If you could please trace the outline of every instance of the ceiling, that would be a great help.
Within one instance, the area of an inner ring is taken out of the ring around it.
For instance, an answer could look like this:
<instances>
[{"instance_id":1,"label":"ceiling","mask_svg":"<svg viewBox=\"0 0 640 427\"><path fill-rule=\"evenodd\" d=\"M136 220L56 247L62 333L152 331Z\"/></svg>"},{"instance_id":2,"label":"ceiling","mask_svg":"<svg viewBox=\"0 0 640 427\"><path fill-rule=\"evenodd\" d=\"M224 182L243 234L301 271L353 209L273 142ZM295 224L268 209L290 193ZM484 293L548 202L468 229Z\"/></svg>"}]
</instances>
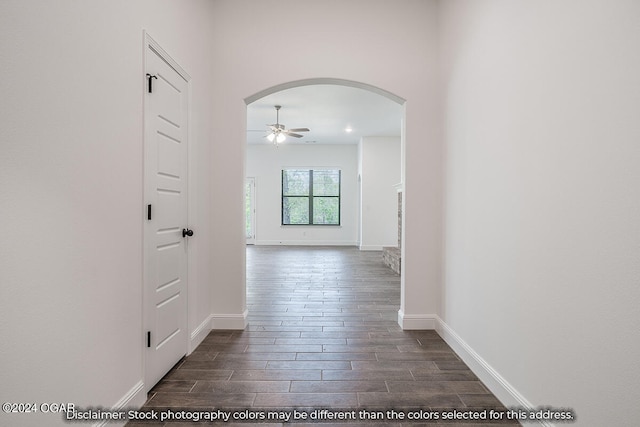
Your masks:
<instances>
[{"instance_id":1,"label":"ceiling","mask_svg":"<svg viewBox=\"0 0 640 427\"><path fill-rule=\"evenodd\" d=\"M305 136L298 138L289 137L281 144L357 144L362 136L400 136L403 106L385 96L360 88L331 84L317 84L290 88L268 95L253 102L247 106L247 144L272 144L266 139L267 125L276 123L276 112L275 105L280 105L279 122L288 128L309 128L310 132L299 132ZM352 132L346 132L346 128L351 128Z\"/></svg>"}]
</instances>

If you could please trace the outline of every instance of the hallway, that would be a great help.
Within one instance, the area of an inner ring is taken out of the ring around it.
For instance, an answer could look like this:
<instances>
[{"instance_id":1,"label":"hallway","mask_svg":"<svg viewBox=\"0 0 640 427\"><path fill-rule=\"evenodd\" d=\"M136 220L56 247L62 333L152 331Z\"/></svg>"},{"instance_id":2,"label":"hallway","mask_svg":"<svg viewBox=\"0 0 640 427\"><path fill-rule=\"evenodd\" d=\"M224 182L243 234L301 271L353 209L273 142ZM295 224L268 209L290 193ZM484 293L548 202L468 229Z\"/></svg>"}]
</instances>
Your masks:
<instances>
[{"instance_id":1,"label":"hallway","mask_svg":"<svg viewBox=\"0 0 640 427\"><path fill-rule=\"evenodd\" d=\"M383 265L381 253L361 251L353 247L280 247L247 246L247 303L249 311L249 325L245 331L213 331L193 353L182 361L153 389L143 410L171 408L192 411L224 408L234 411L250 410L259 415L267 411L299 410L309 414L315 409L354 411L365 425L426 425L422 422L402 420L376 419L375 415L394 409L406 416L410 411L461 412L505 409L434 331L402 331L397 323L400 295L400 277ZM468 421L462 424L449 421L443 425L480 425L491 421ZM375 419L362 421L360 410Z\"/></svg>"}]
</instances>

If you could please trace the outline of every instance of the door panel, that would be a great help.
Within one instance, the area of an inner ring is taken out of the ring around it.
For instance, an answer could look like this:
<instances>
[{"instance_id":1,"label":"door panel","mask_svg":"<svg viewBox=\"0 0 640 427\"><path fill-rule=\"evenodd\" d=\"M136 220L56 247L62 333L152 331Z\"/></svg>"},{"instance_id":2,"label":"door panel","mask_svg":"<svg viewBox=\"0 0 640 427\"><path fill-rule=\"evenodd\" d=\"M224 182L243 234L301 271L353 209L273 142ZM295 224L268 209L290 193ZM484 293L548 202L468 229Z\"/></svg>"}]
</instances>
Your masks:
<instances>
[{"instance_id":1,"label":"door panel","mask_svg":"<svg viewBox=\"0 0 640 427\"><path fill-rule=\"evenodd\" d=\"M145 94L145 203L151 205L152 217L145 220L145 269L144 292L145 328L150 334L145 351L145 384L147 391L154 385L187 353L187 260L188 250L187 239L182 234L183 228L187 228L188 186L187 178L188 164L188 82L176 69L163 59L164 53L147 44L145 56L146 73L152 76L152 91Z\"/></svg>"}]
</instances>

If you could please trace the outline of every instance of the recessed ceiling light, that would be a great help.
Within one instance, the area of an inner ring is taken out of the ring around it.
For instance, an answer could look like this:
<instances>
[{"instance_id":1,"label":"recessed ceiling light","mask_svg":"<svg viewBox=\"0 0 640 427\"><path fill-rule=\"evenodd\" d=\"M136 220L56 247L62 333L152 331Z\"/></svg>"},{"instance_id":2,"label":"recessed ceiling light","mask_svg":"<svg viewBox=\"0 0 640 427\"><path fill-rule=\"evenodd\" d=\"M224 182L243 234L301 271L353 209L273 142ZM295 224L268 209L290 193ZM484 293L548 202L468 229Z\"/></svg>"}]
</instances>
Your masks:
<instances>
[{"instance_id":1,"label":"recessed ceiling light","mask_svg":"<svg viewBox=\"0 0 640 427\"><path fill-rule=\"evenodd\" d=\"M350 133L354 130L349 126L345 128L345 132Z\"/></svg>"}]
</instances>

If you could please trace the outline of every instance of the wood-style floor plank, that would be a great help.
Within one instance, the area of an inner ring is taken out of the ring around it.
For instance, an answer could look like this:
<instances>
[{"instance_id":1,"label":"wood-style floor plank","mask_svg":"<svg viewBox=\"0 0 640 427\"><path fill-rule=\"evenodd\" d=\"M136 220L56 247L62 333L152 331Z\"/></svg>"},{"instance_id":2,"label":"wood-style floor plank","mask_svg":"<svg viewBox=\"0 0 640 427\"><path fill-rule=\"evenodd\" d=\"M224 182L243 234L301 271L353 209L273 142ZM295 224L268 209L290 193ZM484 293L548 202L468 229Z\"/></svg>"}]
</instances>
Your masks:
<instances>
[{"instance_id":1,"label":"wood-style floor plank","mask_svg":"<svg viewBox=\"0 0 640 427\"><path fill-rule=\"evenodd\" d=\"M404 331L396 324L400 301L400 277L383 264L381 252L359 250L353 247L279 247L247 246L247 299L249 326L243 331L212 331L198 348L175 367L154 387L143 409L202 410L252 411L263 415L270 411L303 411L309 415L315 410L342 411L364 411L357 424L370 426L471 425L520 425L512 421L420 422L395 419L380 419L373 416L392 409L407 414L410 410L427 411L505 409L435 331ZM354 421L344 422L324 418L324 426L354 426ZM271 419L268 425L305 424L303 419L286 421ZM230 423L216 422L203 425L226 425ZM182 425L174 423L155 423L154 425ZM130 422L130 427L142 424Z\"/></svg>"}]
</instances>

